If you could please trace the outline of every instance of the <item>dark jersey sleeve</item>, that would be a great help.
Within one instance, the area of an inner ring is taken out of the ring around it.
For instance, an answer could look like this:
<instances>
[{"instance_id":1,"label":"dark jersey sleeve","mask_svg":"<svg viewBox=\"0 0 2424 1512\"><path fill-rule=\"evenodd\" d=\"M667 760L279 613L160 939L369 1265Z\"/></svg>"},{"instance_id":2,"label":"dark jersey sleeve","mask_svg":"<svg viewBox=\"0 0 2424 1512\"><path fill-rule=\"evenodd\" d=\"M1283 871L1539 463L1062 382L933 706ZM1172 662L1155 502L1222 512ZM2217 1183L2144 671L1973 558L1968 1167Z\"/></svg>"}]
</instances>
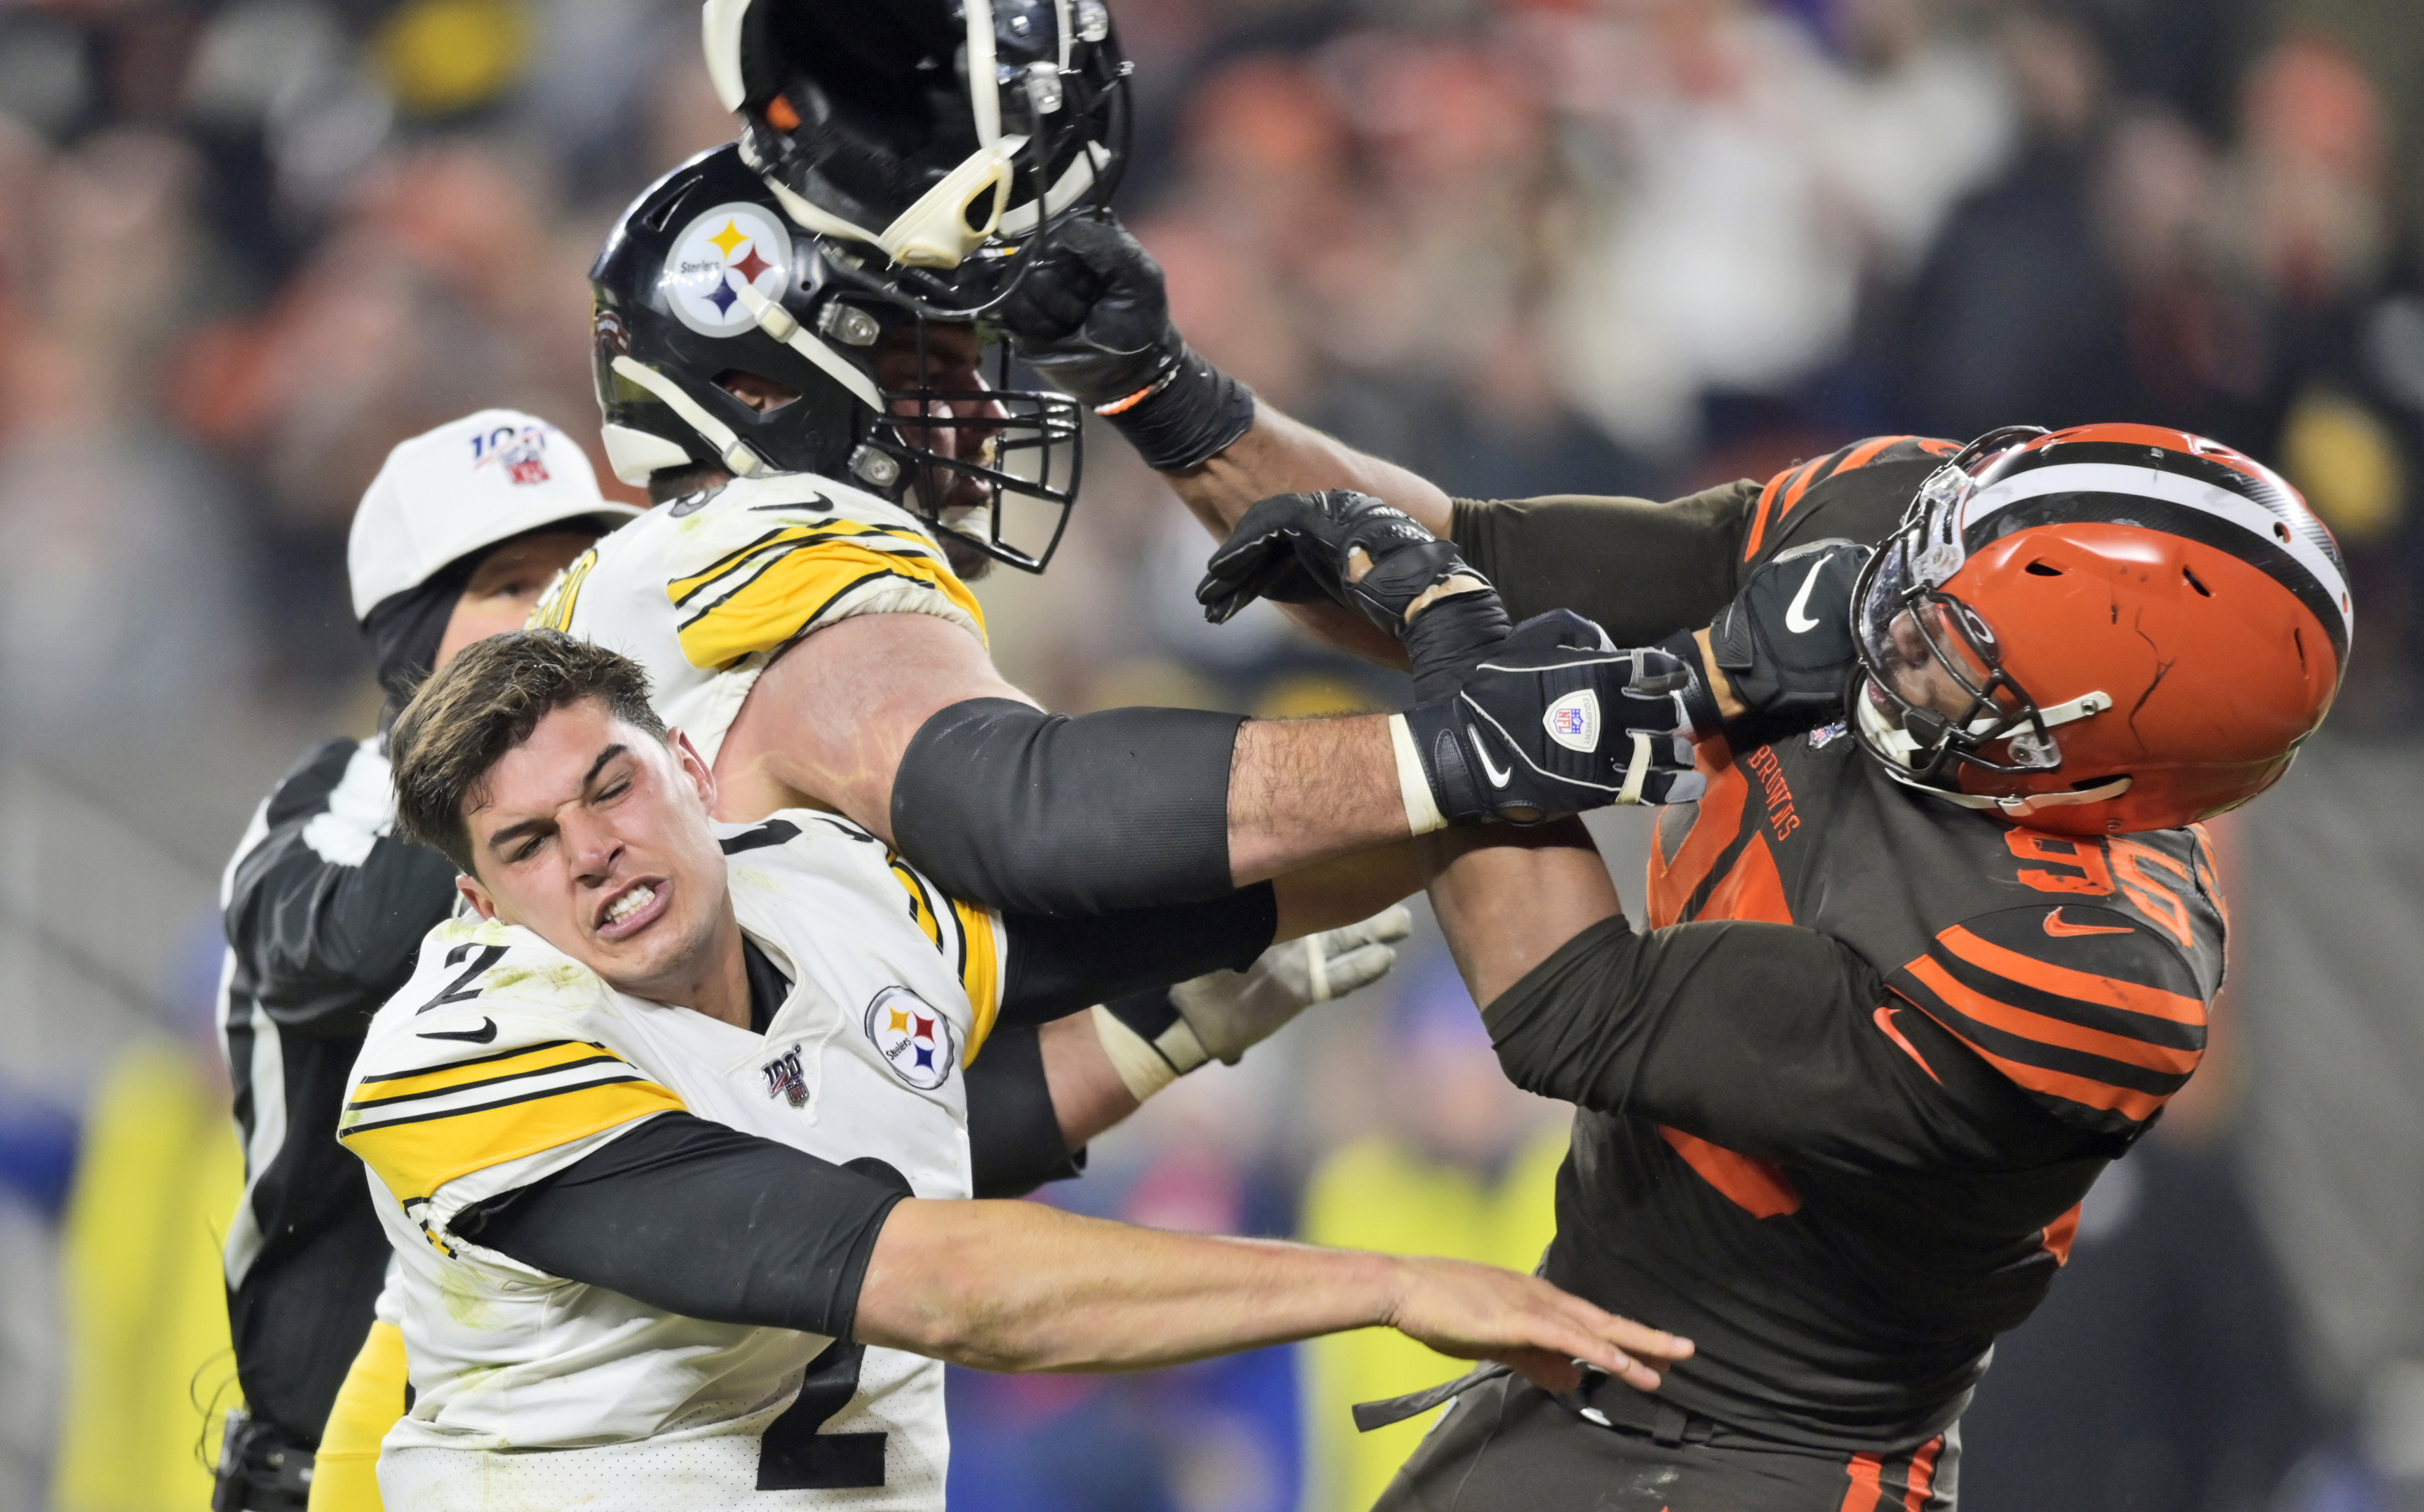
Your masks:
<instances>
[{"instance_id":1,"label":"dark jersey sleeve","mask_svg":"<svg viewBox=\"0 0 2424 1512\"><path fill-rule=\"evenodd\" d=\"M2161 924L2124 900L2023 906L1975 916L1940 931L1922 954L1890 973L1890 986L2060 1119L2081 1128L2130 1138L2145 1128L2195 1069L2206 1046L2209 980L2218 986L2221 933L2218 913L2198 890L2184 885L2178 893L2142 896L2178 911L2186 949L2161 936ZM2191 951L2212 959L2205 980L2193 963Z\"/></svg>"},{"instance_id":2,"label":"dark jersey sleeve","mask_svg":"<svg viewBox=\"0 0 2424 1512\"><path fill-rule=\"evenodd\" d=\"M1497 586L1511 616L1519 621L1553 609L1569 609L1601 625L1619 645L1649 645L1679 630L1704 627L1737 590L1745 536L1760 489L1746 480L1664 503L1620 497L1557 496L1506 501L1455 501L1451 533L1459 550Z\"/></svg>"},{"instance_id":3,"label":"dark jersey sleeve","mask_svg":"<svg viewBox=\"0 0 2424 1512\"><path fill-rule=\"evenodd\" d=\"M385 998L408 978L423 936L452 911L455 867L441 856L394 835L387 765L375 747L343 739L320 747L286 777L263 805L262 836L231 866L224 912L226 937L263 1010L286 1031L311 1035L359 1035Z\"/></svg>"},{"instance_id":4,"label":"dark jersey sleeve","mask_svg":"<svg viewBox=\"0 0 2424 1512\"><path fill-rule=\"evenodd\" d=\"M1619 916L1585 930L1488 1007L1485 1017L1506 1073L1520 1087L1603 1113L1635 1115L1751 1157L1858 1171L2039 1164L2090 1154L2091 1138L2049 1114L1934 1022L1895 996L1875 968L1831 936L1794 926L1745 921L1689 923L1638 934Z\"/></svg>"},{"instance_id":5,"label":"dark jersey sleeve","mask_svg":"<svg viewBox=\"0 0 2424 1512\"><path fill-rule=\"evenodd\" d=\"M1265 882L1205 902L1133 909L1093 915L1008 914L1002 917L1010 944L999 1023L1005 1026L1045 1022L1126 994L1171 985L1216 970L1244 970L1271 944L1277 923L1275 891Z\"/></svg>"},{"instance_id":6,"label":"dark jersey sleeve","mask_svg":"<svg viewBox=\"0 0 2424 1512\"><path fill-rule=\"evenodd\" d=\"M998 1027L987 1041L981 1058L965 1067L973 1195L980 1198L1019 1198L1048 1182L1074 1178L1084 1171L1085 1151L1067 1148L1041 1055L1038 1027L1031 1026Z\"/></svg>"},{"instance_id":7,"label":"dark jersey sleeve","mask_svg":"<svg viewBox=\"0 0 2424 1512\"><path fill-rule=\"evenodd\" d=\"M1646 645L1707 625L1734 596L1750 568L1794 545L1838 537L1874 545L1893 530L1922 480L1959 448L1954 442L1890 435L1859 440L1781 471L1762 485L1745 479L1665 503L1627 498L1567 496L1504 501L1455 501L1451 533L1459 550L1497 586L1512 616L1519 620L1554 609L1569 609L1599 623L1619 645Z\"/></svg>"},{"instance_id":8,"label":"dark jersey sleeve","mask_svg":"<svg viewBox=\"0 0 2424 1512\"><path fill-rule=\"evenodd\" d=\"M848 1338L869 1260L884 1220L910 1189L896 1170L875 1159L836 1165L793 1148L682 1112L647 1119L561 1172L468 1207L448 1225L454 1234L556 1277L613 1290L667 1313L714 1322L788 1329Z\"/></svg>"}]
</instances>

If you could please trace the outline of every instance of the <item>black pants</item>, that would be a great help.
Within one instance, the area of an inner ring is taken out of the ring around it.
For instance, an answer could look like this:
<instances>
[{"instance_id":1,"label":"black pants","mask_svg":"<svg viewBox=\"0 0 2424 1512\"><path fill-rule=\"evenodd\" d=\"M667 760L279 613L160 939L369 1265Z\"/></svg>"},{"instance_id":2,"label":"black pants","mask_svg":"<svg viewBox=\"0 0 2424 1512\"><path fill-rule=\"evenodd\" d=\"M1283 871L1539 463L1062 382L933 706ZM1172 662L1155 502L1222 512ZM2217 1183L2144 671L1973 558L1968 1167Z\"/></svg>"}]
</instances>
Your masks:
<instances>
[{"instance_id":1,"label":"black pants","mask_svg":"<svg viewBox=\"0 0 2424 1512\"><path fill-rule=\"evenodd\" d=\"M1375 1512L1954 1512L1959 1450L1957 1427L1918 1448L1894 1454L1851 1454L1793 1447L1676 1412L1656 1426L1597 1426L1522 1377L1500 1377L1467 1391L1411 1456L1376 1506Z\"/></svg>"}]
</instances>

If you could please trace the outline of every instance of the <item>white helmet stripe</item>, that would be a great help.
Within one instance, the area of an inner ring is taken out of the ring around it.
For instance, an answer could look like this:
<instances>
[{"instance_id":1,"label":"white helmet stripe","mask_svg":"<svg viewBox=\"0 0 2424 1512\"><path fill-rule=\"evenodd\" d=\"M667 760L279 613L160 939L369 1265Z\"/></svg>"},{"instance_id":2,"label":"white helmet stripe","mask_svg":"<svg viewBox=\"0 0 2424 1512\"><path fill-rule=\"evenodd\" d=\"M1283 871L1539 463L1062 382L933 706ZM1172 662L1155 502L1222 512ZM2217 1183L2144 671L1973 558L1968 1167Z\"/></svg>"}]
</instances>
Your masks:
<instances>
[{"instance_id":1,"label":"white helmet stripe","mask_svg":"<svg viewBox=\"0 0 2424 1512\"><path fill-rule=\"evenodd\" d=\"M2215 485L2159 468L2139 468L2100 461L2047 465L2006 477L1971 496L1960 509L1959 534L1966 541L1970 531L1999 512L2031 500L2062 493L2098 493L2154 498L2228 522L2246 532L2250 537L2289 556L2312 577L2338 610L2344 633L2352 636L2352 613L2345 574L2324 550L2297 529L2288 530L2286 541L2274 528L2282 517L2240 494Z\"/></svg>"},{"instance_id":2,"label":"white helmet stripe","mask_svg":"<svg viewBox=\"0 0 2424 1512\"><path fill-rule=\"evenodd\" d=\"M704 0L701 16L705 57L712 88L727 111L740 112L746 101L746 88L742 66L742 28L752 0Z\"/></svg>"},{"instance_id":3,"label":"white helmet stripe","mask_svg":"<svg viewBox=\"0 0 2424 1512\"><path fill-rule=\"evenodd\" d=\"M992 148L1000 138L1000 112L996 38L990 0L964 0L967 37L967 79L976 133L981 147Z\"/></svg>"}]
</instances>

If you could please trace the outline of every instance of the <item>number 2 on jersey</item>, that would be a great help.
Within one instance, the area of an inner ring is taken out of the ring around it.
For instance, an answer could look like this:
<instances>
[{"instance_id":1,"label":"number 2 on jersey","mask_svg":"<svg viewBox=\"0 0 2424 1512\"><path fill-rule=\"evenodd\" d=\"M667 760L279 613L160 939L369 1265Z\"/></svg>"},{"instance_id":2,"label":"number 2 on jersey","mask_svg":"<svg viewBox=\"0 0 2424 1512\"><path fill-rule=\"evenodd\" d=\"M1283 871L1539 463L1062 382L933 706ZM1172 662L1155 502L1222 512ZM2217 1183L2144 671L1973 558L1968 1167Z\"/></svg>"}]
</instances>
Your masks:
<instances>
[{"instance_id":1,"label":"number 2 on jersey","mask_svg":"<svg viewBox=\"0 0 2424 1512\"><path fill-rule=\"evenodd\" d=\"M477 946L478 955L472 963L450 981L440 994L416 1011L416 1016L445 1005L476 997L481 989L467 986L497 963L507 952L508 947L498 945ZM448 950L443 965L451 967L463 961L475 947L467 942Z\"/></svg>"}]
</instances>

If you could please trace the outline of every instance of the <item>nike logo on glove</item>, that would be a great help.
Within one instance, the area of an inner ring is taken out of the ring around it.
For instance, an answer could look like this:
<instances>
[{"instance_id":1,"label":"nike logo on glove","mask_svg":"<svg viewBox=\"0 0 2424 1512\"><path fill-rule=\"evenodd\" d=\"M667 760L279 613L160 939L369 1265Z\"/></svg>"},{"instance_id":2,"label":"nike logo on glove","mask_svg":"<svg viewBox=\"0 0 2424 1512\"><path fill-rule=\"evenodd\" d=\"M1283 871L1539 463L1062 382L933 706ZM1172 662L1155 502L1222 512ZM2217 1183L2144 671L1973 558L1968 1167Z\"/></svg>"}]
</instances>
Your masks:
<instances>
[{"instance_id":1,"label":"nike logo on glove","mask_svg":"<svg viewBox=\"0 0 2424 1512\"><path fill-rule=\"evenodd\" d=\"M1476 728L1468 724L1467 730L1469 739L1486 775L1493 788L1505 788L1512 778L1512 766L1503 770L1493 765L1487 754L1486 748Z\"/></svg>"},{"instance_id":2,"label":"nike logo on glove","mask_svg":"<svg viewBox=\"0 0 2424 1512\"><path fill-rule=\"evenodd\" d=\"M481 1028L457 1031L426 1031L419 1033L417 1037L435 1040L459 1041L483 1044L493 1042L499 1031L493 1018L484 1018Z\"/></svg>"},{"instance_id":3,"label":"nike logo on glove","mask_svg":"<svg viewBox=\"0 0 2424 1512\"><path fill-rule=\"evenodd\" d=\"M1810 593L1818 577L1827 564L1824 558L1813 565L1789 607L1786 617L1787 628L1796 635L1816 628L1821 621L1806 613Z\"/></svg>"},{"instance_id":4,"label":"nike logo on glove","mask_svg":"<svg viewBox=\"0 0 2424 1512\"><path fill-rule=\"evenodd\" d=\"M2074 924L2064 921L2061 917L2061 908L2057 907L2048 914L2044 922L2045 932L2056 938L2113 933L2134 932L2133 926L2103 926Z\"/></svg>"}]
</instances>

